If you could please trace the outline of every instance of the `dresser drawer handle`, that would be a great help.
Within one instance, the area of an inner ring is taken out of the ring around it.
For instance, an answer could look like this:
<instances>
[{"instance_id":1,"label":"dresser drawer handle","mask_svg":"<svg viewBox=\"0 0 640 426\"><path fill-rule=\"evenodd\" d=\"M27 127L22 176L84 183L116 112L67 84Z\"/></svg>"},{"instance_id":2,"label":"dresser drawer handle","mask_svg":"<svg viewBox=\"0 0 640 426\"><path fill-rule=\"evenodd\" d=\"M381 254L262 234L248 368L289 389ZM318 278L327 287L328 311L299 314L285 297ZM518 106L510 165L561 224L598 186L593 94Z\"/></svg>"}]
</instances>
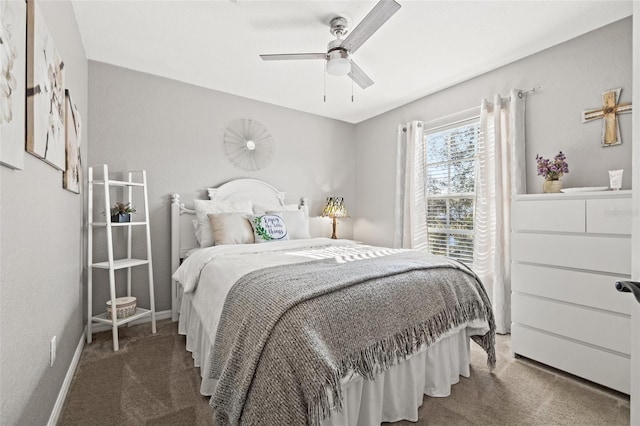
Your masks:
<instances>
[{"instance_id":1,"label":"dresser drawer handle","mask_svg":"<svg viewBox=\"0 0 640 426\"><path fill-rule=\"evenodd\" d=\"M632 292L639 304L640 302L640 283L633 281L617 281L615 284L616 289L621 292Z\"/></svg>"}]
</instances>

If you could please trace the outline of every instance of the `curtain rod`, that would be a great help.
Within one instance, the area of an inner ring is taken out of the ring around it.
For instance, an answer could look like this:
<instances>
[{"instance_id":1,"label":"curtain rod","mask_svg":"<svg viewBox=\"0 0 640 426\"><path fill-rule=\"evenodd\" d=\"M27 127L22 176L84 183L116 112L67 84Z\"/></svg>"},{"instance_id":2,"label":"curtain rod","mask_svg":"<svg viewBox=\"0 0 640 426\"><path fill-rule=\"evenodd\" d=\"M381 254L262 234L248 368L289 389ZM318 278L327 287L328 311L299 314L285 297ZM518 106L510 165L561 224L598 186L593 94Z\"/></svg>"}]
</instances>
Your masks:
<instances>
[{"instance_id":1,"label":"curtain rod","mask_svg":"<svg viewBox=\"0 0 640 426\"><path fill-rule=\"evenodd\" d=\"M469 112L480 109L480 105L473 107L450 114L434 119L426 121L423 121L423 125L443 120L451 117ZM526 95L535 93L541 89L541 85L538 85L526 90L520 90L518 93L518 97L526 96ZM449 123L444 126L446 126L466 121L472 119L478 118L480 116L473 116L453 123ZM510 96L501 99L506 100L510 100ZM443 126L439 126L433 129L437 129ZM433 130L432 128L428 130Z\"/></svg>"},{"instance_id":2,"label":"curtain rod","mask_svg":"<svg viewBox=\"0 0 640 426\"><path fill-rule=\"evenodd\" d=\"M533 94L540 90L542 86L538 85L527 90L520 90L518 93L518 97L521 98L529 94Z\"/></svg>"},{"instance_id":3,"label":"curtain rod","mask_svg":"<svg viewBox=\"0 0 640 426\"><path fill-rule=\"evenodd\" d=\"M448 118L480 109L480 105L473 107L450 114L434 119L426 121L422 121L422 125L425 126L428 124L440 121ZM453 122L427 129L423 131L432 131L457 124L474 119L480 118L480 115L475 115L470 117ZM524 96L535 93L541 89L541 85L538 85L526 90L520 90L518 93L518 97L521 98ZM505 98L500 98L503 100L510 100L510 95ZM406 131L406 127L403 127L403 131Z\"/></svg>"},{"instance_id":4,"label":"curtain rod","mask_svg":"<svg viewBox=\"0 0 640 426\"><path fill-rule=\"evenodd\" d=\"M534 94L535 93L541 89L541 86L538 85L527 90L522 90L518 91L518 97L521 98L530 94ZM500 97L501 101L507 101L511 100L511 96L510 95L505 97Z\"/></svg>"}]
</instances>

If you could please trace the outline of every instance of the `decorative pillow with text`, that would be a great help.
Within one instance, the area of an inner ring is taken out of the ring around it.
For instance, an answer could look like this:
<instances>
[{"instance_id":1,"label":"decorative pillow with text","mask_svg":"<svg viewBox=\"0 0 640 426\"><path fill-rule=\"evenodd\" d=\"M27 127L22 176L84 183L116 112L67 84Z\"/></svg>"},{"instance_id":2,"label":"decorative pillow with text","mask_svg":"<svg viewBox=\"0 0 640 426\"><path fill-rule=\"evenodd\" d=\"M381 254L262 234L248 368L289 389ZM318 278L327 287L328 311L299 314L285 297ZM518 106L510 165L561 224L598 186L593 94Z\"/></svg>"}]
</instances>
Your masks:
<instances>
[{"instance_id":1,"label":"decorative pillow with text","mask_svg":"<svg viewBox=\"0 0 640 426\"><path fill-rule=\"evenodd\" d=\"M254 232L255 242L258 243L288 240L289 238L285 222L282 217L274 214L265 214L263 215L249 215L248 217Z\"/></svg>"},{"instance_id":2,"label":"decorative pillow with text","mask_svg":"<svg viewBox=\"0 0 640 426\"><path fill-rule=\"evenodd\" d=\"M281 217L284 219L288 234L288 238L291 240L300 239L311 239L309 229L309 220L302 210L298 210L296 211L267 211L266 214L273 214Z\"/></svg>"}]
</instances>

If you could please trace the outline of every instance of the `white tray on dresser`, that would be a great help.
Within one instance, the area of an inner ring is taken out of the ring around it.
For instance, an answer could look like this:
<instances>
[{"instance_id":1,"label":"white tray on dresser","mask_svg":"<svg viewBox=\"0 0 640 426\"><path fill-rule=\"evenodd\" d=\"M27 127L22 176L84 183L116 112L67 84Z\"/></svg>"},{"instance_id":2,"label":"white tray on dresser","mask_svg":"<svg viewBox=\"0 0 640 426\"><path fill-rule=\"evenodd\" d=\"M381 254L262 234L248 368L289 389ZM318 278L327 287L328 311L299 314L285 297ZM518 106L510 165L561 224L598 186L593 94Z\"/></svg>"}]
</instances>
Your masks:
<instances>
[{"instance_id":1,"label":"white tray on dresser","mask_svg":"<svg viewBox=\"0 0 640 426\"><path fill-rule=\"evenodd\" d=\"M630 191L597 191L553 194L531 194L515 196L512 205L512 349L514 353L530 358L625 393L630 393L630 321L631 299L615 290L614 281L631 278L631 222L633 215Z\"/></svg>"}]
</instances>

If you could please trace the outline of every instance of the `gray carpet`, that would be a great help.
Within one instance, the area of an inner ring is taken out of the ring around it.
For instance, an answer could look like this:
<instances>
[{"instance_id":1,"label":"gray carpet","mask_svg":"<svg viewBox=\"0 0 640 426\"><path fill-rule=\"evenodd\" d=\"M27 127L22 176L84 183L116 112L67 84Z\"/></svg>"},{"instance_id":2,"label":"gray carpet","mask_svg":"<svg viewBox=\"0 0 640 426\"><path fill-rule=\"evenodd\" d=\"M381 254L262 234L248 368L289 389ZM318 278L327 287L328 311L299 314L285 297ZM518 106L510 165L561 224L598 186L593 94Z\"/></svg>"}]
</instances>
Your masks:
<instances>
[{"instance_id":1,"label":"gray carpet","mask_svg":"<svg viewBox=\"0 0 640 426\"><path fill-rule=\"evenodd\" d=\"M207 398L199 394L199 370L194 368L191 354L185 350L185 337L177 335L177 324L169 321L158 322L158 333L152 336L149 324L120 328L120 352L112 352L110 331L96 334L93 343L85 347L59 421L59 425L213 425ZM492 374L486 369L486 355L472 342L472 372L470 378L464 378L452 388L452 395L446 399L425 397L420 412L420 425L629 425L629 404L628 397L522 358L516 360L510 353L508 336L497 336L498 365ZM398 422L393 425L416 425L410 422Z\"/></svg>"}]
</instances>

